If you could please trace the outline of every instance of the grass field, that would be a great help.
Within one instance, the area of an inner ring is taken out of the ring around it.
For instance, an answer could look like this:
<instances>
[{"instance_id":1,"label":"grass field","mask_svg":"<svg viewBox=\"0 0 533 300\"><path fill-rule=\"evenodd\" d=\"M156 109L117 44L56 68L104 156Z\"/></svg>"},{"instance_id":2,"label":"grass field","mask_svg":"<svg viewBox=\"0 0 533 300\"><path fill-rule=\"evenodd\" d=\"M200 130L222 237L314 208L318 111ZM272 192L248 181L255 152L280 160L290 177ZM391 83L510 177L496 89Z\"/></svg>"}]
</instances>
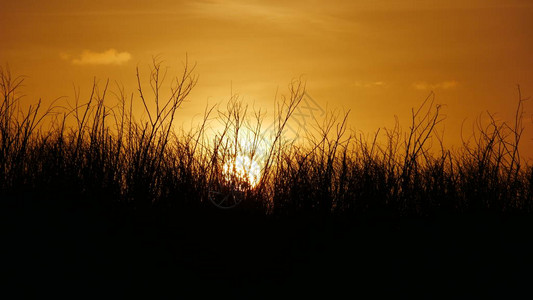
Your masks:
<instances>
[{"instance_id":1,"label":"grass field","mask_svg":"<svg viewBox=\"0 0 533 300\"><path fill-rule=\"evenodd\" d=\"M265 143L262 112L252 112L235 96L224 108L207 107L203 123L188 132L174 127L178 110L197 82L193 67L186 67L163 98L161 65L156 61L147 79L137 72L139 89L131 98L122 90L94 83L90 98L76 97L69 106L60 101L45 109L40 102L28 107L21 105L20 90L24 78L14 76L6 69L0 70L0 193L7 251L7 270L13 283L22 284L25 292L103 293L109 289L116 295L135 293L180 295L185 291L201 294L276 295L288 290L296 296L347 292L357 294L364 290L378 293L427 292L429 296L461 287L487 292L525 287L531 275L531 212L533 208L533 167L524 163L518 150L523 130L523 98L517 99L516 121L509 125L488 116L489 122L480 123L460 150L447 150L437 129L444 119L432 93L413 113L410 128L383 129L369 139L348 130L345 114L331 114L311 132L304 133L303 143L292 143L285 139L286 125L305 94L305 84L297 81L290 84L288 94L277 103L273 129ZM134 103L143 105L144 113L133 111ZM261 172L252 171L252 162L258 162ZM213 130L212 115L221 126Z\"/></svg>"}]
</instances>

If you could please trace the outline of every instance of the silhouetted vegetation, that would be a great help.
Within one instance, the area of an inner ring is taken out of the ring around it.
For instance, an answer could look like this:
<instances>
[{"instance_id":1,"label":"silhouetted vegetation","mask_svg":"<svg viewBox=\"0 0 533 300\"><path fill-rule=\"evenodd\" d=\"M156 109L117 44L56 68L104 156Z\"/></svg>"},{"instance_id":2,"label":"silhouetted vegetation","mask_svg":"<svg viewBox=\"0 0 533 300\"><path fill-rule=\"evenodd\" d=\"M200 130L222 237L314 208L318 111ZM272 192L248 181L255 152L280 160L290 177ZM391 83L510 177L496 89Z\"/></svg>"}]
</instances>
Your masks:
<instances>
[{"instance_id":1,"label":"silhouetted vegetation","mask_svg":"<svg viewBox=\"0 0 533 300\"><path fill-rule=\"evenodd\" d=\"M28 283L41 282L54 291L49 269L60 270L63 286L108 290L111 285L119 297L126 290L142 290L151 296L178 283L195 293L218 293L222 287L238 290L245 286L265 292L289 285L297 295L315 295L316 288L326 294L350 292L353 282L376 293L386 285L393 291L422 287L439 289L450 283L479 289L491 285L496 288L527 283L527 278L515 274L530 263L529 222L524 222L532 211L533 169L522 160L518 148L524 130L522 97L519 88L515 123L510 125L489 114L486 121L479 120L475 131L459 150L447 150L437 129L444 118L432 92L417 109L413 109L410 128L382 129L370 138L348 130L347 114L331 113L303 133L299 142L285 138L287 124L304 96L305 86L300 80L290 84L288 94L277 101L273 126L266 132L263 111L252 111L234 95L225 106L207 106L201 124L189 131L176 127L178 111L198 81L193 68L186 63L183 72L173 80L167 93L162 92L167 73L156 59L147 80L137 69L138 92L128 95L120 85L94 83L89 98L83 98L77 90L73 101L58 100L45 110L40 101L28 107L22 105L20 91L24 77L14 77L8 69L0 69L0 202L9 233L6 243L12 251L11 279ZM238 172L236 160L244 156L261 163L261 175L257 184ZM504 218L526 215L510 223ZM406 269L417 273L407 277Z\"/></svg>"},{"instance_id":2,"label":"silhouetted vegetation","mask_svg":"<svg viewBox=\"0 0 533 300\"><path fill-rule=\"evenodd\" d=\"M523 164L518 148L522 133L523 98L518 98L515 124L500 123L490 114L488 123L479 122L477 129L459 151L446 150L436 129L443 120L440 105L434 103L433 93L413 112L410 128L405 132L399 126L383 130L388 142L378 143L379 130L371 141L347 130L346 115L328 114L323 124L317 124L314 133L304 133L305 143L291 143L283 138L285 126L303 97L305 86L300 82L291 83L288 97L278 100L274 128L265 150L259 155L258 150L263 137L261 112L254 112L252 121L246 106L236 97L231 98L225 110L218 109L217 121L222 122L222 130L209 132L211 115L216 113L215 107L207 107L203 123L195 130L184 132L174 128L176 113L196 83L195 70L186 64L183 73L172 82L170 93L163 99L161 88L165 78L159 62L155 60L148 81L150 88L146 93L141 74L137 72L139 92L129 98L121 87L110 95L109 81L102 85L95 83L88 99L81 99L78 91L71 109L57 105L44 111L40 102L22 111L19 92L23 77L13 77L6 68L1 71L2 104L0 108L0 160L1 194L11 196L32 192L40 195L74 197L121 203L141 210L153 207L182 209L211 206L208 193L212 187L230 186L227 192L237 192L244 200L238 205L267 214L319 213L324 214L360 214L385 212L403 215L428 215L439 211L458 212L491 210L501 212L530 212L532 207L532 168ZM255 186L235 174L223 174L223 165L243 154L254 160L260 159L262 167L260 182ZM137 119L132 107L135 100L142 104L144 118ZM245 135L248 145L244 146L241 141Z\"/></svg>"}]
</instances>

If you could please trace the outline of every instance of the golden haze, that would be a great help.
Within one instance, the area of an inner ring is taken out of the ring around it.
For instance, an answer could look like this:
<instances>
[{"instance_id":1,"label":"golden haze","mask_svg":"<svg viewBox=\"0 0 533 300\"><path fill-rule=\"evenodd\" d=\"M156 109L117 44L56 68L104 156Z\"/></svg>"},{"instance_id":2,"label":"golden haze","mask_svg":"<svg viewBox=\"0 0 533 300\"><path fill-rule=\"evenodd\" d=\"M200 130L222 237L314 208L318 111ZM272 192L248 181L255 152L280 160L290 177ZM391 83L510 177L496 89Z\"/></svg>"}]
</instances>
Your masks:
<instances>
[{"instance_id":1,"label":"golden haze","mask_svg":"<svg viewBox=\"0 0 533 300\"><path fill-rule=\"evenodd\" d=\"M496 113L497 118L512 122L517 101L517 84L521 85L524 98L533 95L533 2L524 0L488 1L392 1L386 0L326 1L170 1L60 1L0 0L0 63L9 65L14 73L26 75L24 101L33 102L42 97L47 103L60 96L74 97L73 84L81 87L81 96L88 96L93 77L120 81L127 91L135 92L135 69L137 65L145 74L153 55L159 55L169 67L169 74L179 74L186 52L190 61L197 61L198 84L181 112L184 120L201 113L207 104L227 100L231 92L237 93L247 102L270 109L277 90L282 94L290 81L301 76L307 83L307 91L323 108L351 110L350 125L354 130L372 133L379 127L393 126L396 114L405 126L409 120L410 108L419 105L432 89L436 92L436 102L445 104L447 142L459 144L461 125L466 118L465 132L469 131L474 120L485 111ZM533 103L526 102L524 120L526 127L522 142L522 154L533 159Z\"/></svg>"}]
</instances>

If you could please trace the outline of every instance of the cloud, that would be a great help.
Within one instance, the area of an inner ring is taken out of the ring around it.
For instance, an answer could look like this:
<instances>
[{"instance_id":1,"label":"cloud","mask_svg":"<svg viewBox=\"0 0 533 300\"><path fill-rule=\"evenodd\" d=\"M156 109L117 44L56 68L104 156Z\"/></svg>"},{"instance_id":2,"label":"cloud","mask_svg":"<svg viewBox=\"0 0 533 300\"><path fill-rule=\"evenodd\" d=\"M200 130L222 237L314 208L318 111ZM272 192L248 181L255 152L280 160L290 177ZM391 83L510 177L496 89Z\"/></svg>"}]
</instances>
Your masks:
<instances>
[{"instance_id":1,"label":"cloud","mask_svg":"<svg viewBox=\"0 0 533 300\"><path fill-rule=\"evenodd\" d=\"M426 90L447 89L451 89L455 88L458 84L458 82L454 80L450 80L448 81L444 81L436 83L419 82L413 83L413 87L418 90Z\"/></svg>"},{"instance_id":2,"label":"cloud","mask_svg":"<svg viewBox=\"0 0 533 300\"><path fill-rule=\"evenodd\" d=\"M125 63L131 59L132 55L127 52L119 52L114 49L110 49L103 52L95 52L88 50L84 50L79 57L71 60L72 63L78 65L119 65ZM62 55L63 58L68 56Z\"/></svg>"},{"instance_id":3,"label":"cloud","mask_svg":"<svg viewBox=\"0 0 533 300\"><path fill-rule=\"evenodd\" d=\"M356 81L354 84L355 87L362 88L383 87L381 86L383 86L386 84L382 81L366 82Z\"/></svg>"}]
</instances>

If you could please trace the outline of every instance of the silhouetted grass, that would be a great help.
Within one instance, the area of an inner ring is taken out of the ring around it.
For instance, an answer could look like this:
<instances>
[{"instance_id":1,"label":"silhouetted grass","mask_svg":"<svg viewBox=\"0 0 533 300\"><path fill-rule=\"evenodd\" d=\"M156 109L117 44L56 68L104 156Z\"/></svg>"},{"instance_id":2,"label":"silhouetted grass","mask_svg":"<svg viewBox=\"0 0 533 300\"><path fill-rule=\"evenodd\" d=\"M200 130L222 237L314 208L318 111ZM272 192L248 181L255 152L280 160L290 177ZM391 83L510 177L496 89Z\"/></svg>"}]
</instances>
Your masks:
<instances>
[{"instance_id":1,"label":"silhouetted grass","mask_svg":"<svg viewBox=\"0 0 533 300\"><path fill-rule=\"evenodd\" d=\"M240 207L253 210L257 213L282 215L314 213L325 215L373 214L426 215L441 212L493 211L530 213L532 206L532 167L523 164L518 149L522 131L523 98L518 98L515 125L499 122L490 114L488 123L479 122L475 131L460 150L452 151L445 149L435 128L444 120L432 93L413 113L410 127L405 132L398 126L377 133L371 141L347 130L346 115L328 115L322 125L317 122L316 131L305 133L305 143L288 143L283 137L286 124L302 99L305 88L301 82L291 83L288 97L278 100L274 129L263 152L259 155L263 117L262 112L254 112L251 118L247 107L234 96L224 110L207 107L203 121L197 129L186 132L174 128L176 113L196 83L194 69L186 65L182 74L173 81L169 96L162 98L161 86L165 78L159 62L154 60L148 83L150 87L149 94L145 90L141 73L137 71L139 92L129 98L120 86L110 97L109 82L102 86L95 82L89 99L80 99L78 91L71 109L56 106L44 111L40 102L22 111L19 92L23 77L13 77L8 69L1 69L2 104L0 108L0 190L3 195L14 197L23 193L34 193L43 197L83 199L124 205L141 211L155 207L167 209L214 208L208 197L213 187L236 193L231 200ZM262 162L261 180L256 187L240 177L223 173L224 163L235 161L240 154ZM132 107L135 100L142 104L144 118L137 119ZM219 131L210 129L213 114L218 113L216 120L222 124ZM240 140L247 134L248 145L244 147ZM378 137L385 136L387 141L380 144Z\"/></svg>"},{"instance_id":2,"label":"silhouetted grass","mask_svg":"<svg viewBox=\"0 0 533 300\"><path fill-rule=\"evenodd\" d=\"M490 292L509 286L518 287L529 282L531 252L529 216L532 210L533 168L523 162L518 149L523 129L523 100L519 92L515 124L499 122L490 114L486 122L479 121L470 138L464 139L463 147L453 151L445 148L437 128L444 119L432 93L412 114L411 125L404 132L397 121L395 128L380 130L370 138L348 130L347 115L331 113L302 133L303 143L286 139L287 124L304 97L305 85L298 80L290 84L288 95L277 100L273 127L265 129L265 115L262 111L251 111L234 95L225 106L206 106L203 121L189 132L175 127L177 112L197 82L193 67L186 64L182 74L173 80L169 94L161 91L166 75L156 59L147 80L137 70L138 91L130 96L119 86L94 83L89 98L82 98L77 90L73 104L60 99L44 110L39 102L23 109L20 91L24 77L13 77L8 69L0 69L0 201L8 263L5 269L12 281L40 291L89 291L117 295L146 293L151 299L158 294L182 296L185 291L220 296L225 291L238 291L240 296L276 296L287 287L295 295L343 295L364 290L374 293L389 290L396 294L409 289L447 290L463 286ZM235 164L240 155L261 163L261 179L256 185L238 175ZM144 111L134 112L134 106L141 106Z\"/></svg>"}]
</instances>

